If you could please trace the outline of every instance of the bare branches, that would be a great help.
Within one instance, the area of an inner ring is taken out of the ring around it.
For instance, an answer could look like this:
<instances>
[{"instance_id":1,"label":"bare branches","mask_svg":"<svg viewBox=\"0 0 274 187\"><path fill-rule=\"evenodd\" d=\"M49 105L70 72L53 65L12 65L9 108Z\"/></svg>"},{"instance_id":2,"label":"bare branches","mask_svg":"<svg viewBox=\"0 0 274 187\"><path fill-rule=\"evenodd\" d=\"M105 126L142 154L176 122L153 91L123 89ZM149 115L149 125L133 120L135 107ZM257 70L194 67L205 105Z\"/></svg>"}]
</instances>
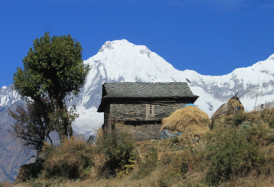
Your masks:
<instances>
[{"instance_id":1,"label":"bare branches","mask_svg":"<svg viewBox=\"0 0 274 187\"><path fill-rule=\"evenodd\" d=\"M9 114L15 119L15 123L12 126L13 130L12 135L19 139L20 139L23 144L24 145L32 148L33 149L37 150L38 152L42 150L43 142L49 140L52 145L52 141L49 135L49 134L53 129L53 128L50 124L50 119L48 115L48 112L50 109L46 100L44 100L44 101L40 103L34 102L28 102L28 103L26 107L20 106L17 107L15 111L13 111L9 110Z\"/></svg>"}]
</instances>

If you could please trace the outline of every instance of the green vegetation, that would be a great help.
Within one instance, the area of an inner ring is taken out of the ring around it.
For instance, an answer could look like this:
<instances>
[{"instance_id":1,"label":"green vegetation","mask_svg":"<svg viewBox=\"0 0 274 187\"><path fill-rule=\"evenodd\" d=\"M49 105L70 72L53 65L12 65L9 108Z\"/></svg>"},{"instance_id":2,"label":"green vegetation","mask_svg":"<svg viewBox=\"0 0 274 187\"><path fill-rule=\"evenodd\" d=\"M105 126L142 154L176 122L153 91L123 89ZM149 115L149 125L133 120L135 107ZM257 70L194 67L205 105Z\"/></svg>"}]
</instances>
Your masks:
<instances>
[{"instance_id":1,"label":"green vegetation","mask_svg":"<svg viewBox=\"0 0 274 187\"><path fill-rule=\"evenodd\" d=\"M97 142L97 151L100 155L101 152L105 156L106 162L107 175L114 176L115 176L120 172L128 171L127 168L131 168L128 166L132 165L134 157L133 153L134 147L133 142L129 137L127 134L119 132L119 133L115 131L114 132L106 134L106 135L102 137L100 141Z\"/></svg>"},{"instance_id":2,"label":"green vegetation","mask_svg":"<svg viewBox=\"0 0 274 187\"><path fill-rule=\"evenodd\" d=\"M136 179L140 179L145 177L147 176L156 168L158 159L158 152L156 148L155 147L151 147L150 151L149 149L149 154L145 156L144 160L139 162L139 165L138 170L135 176Z\"/></svg>"},{"instance_id":3,"label":"green vegetation","mask_svg":"<svg viewBox=\"0 0 274 187\"><path fill-rule=\"evenodd\" d=\"M68 179L73 179L82 178L82 179L88 176L93 165L92 159L93 157L93 150L91 146L84 141L77 139L71 138L73 139L68 139L63 142L60 146L51 146L46 144L43 148L43 157L44 161L43 166L42 177L49 179L52 178L56 178L60 177Z\"/></svg>"},{"instance_id":4,"label":"green vegetation","mask_svg":"<svg viewBox=\"0 0 274 187\"><path fill-rule=\"evenodd\" d=\"M126 134L117 132L106 134L99 139L95 144L87 144L86 142L74 139L64 141L60 146L53 147L49 145L45 145L43 149L42 160L36 164L36 170L39 175L24 175L32 177L27 184L35 186L57 185L61 183L67 186L138 186L142 185L151 186L216 186L220 185L225 186L248 186L252 185L263 186L270 186L273 182L273 146L274 134L270 123L272 118L273 110L268 111L254 112L243 114L244 118L239 124L235 125L235 119L242 119L242 117L231 116L225 117L216 124L212 130L202 135L199 141L193 141L189 134L182 133L178 138L174 138L158 141L147 141L134 143ZM68 181L78 179L78 181Z\"/></svg>"},{"instance_id":5,"label":"green vegetation","mask_svg":"<svg viewBox=\"0 0 274 187\"><path fill-rule=\"evenodd\" d=\"M39 152L41 151L44 141L48 140L52 143L49 133L54 130L58 133L61 140L73 136L72 131L71 124L77 116L74 108L68 109L67 103L71 98L79 93L80 89L84 83L89 67L84 66L82 58L82 48L79 42L71 38L71 36L56 36L50 37L49 33L45 33L45 35L40 38L35 39L33 43L33 47L29 49L27 56L23 60L24 69L18 68L14 75L14 88L23 97L27 100L28 104L26 111L23 107L19 107L17 111L11 113L16 122L13 126L14 130L14 135L21 140L25 145L35 149Z\"/></svg>"},{"instance_id":6,"label":"green vegetation","mask_svg":"<svg viewBox=\"0 0 274 187\"><path fill-rule=\"evenodd\" d=\"M66 139L58 146L52 146L46 143L43 147L41 156L35 163L26 165L23 166L19 175L18 183L27 180L31 180L34 185L36 185L44 180L48 180L57 179L61 181L65 180L80 179L86 179L92 176L93 172L97 175L105 178L114 177L121 173L128 174L134 167L134 148L133 141L129 138L127 134L121 133L109 133L95 144L90 144L80 139L72 137L71 139Z\"/></svg>"},{"instance_id":7,"label":"green vegetation","mask_svg":"<svg viewBox=\"0 0 274 187\"><path fill-rule=\"evenodd\" d=\"M238 126L239 125L245 120L246 116L242 113L238 113L234 116L233 117L233 122L235 126Z\"/></svg>"},{"instance_id":8,"label":"green vegetation","mask_svg":"<svg viewBox=\"0 0 274 187\"><path fill-rule=\"evenodd\" d=\"M242 130L236 129L232 127L228 127L225 129L219 129L219 131L208 135L207 145L205 150L207 159L208 160L209 168L206 174L206 180L207 184L212 185L217 185L222 182L228 181L234 177L243 177L247 175L251 170L255 170L260 173L260 166L264 164L266 161L263 154L259 150L259 148L254 140L249 138L251 135L252 131L247 128Z\"/></svg>"}]
</instances>

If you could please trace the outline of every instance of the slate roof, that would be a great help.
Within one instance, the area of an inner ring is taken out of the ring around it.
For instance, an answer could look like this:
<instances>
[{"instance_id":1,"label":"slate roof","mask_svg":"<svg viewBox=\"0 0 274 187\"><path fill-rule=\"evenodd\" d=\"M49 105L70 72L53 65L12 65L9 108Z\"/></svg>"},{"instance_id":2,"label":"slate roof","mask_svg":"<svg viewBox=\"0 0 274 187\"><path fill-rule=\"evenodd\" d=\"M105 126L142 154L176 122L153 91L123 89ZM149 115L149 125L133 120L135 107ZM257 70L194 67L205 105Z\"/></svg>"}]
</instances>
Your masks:
<instances>
[{"instance_id":1,"label":"slate roof","mask_svg":"<svg viewBox=\"0 0 274 187\"><path fill-rule=\"evenodd\" d=\"M172 99L177 98L193 98L194 101L199 97L195 95L194 96L186 82L169 82L165 83L161 82L153 83L146 83L124 82L117 82L115 83L107 83L103 84L102 89L102 100L100 105L98 109L99 112L103 110L103 106L106 102L106 100L115 99L148 99L152 99L156 100L160 98Z\"/></svg>"},{"instance_id":2,"label":"slate roof","mask_svg":"<svg viewBox=\"0 0 274 187\"><path fill-rule=\"evenodd\" d=\"M103 86L103 95L101 95L105 98L109 97L114 98L147 98L153 98L158 97L162 98L171 97L192 97L194 96L186 82L182 82L156 83L139 83L123 82L121 83L105 83Z\"/></svg>"}]
</instances>

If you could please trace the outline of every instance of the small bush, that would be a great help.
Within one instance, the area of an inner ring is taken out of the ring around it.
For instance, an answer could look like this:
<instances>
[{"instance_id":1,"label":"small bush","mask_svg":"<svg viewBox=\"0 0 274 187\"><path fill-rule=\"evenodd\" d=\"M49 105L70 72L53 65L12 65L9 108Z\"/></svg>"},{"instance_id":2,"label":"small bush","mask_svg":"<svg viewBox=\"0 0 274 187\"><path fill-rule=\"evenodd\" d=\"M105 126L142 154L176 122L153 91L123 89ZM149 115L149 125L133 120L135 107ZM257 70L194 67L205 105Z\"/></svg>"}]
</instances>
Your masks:
<instances>
[{"instance_id":1,"label":"small bush","mask_svg":"<svg viewBox=\"0 0 274 187\"><path fill-rule=\"evenodd\" d=\"M16 184L27 181L33 179L38 178L38 177L41 173L43 169L43 162L45 162L41 159L37 159L36 162L28 164L23 165L20 167L19 174L18 174L14 183Z\"/></svg>"},{"instance_id":2,"label":"small bush","mask_svg":"<svg viewBox=\"0 0 274 187\"><path fill-rule=\"evenodd\" d=\"M268 124L270 128L274 128L274 109L266 109L262 111L261 110L261 115L264 121L264 122Z\"/></svg>"},{"instance_id":3,"label":"small bush","mask_svg":"<svg viewBox=\"0 0 274 187\"><path fill-rule=\"evenodd\" d=\"M43 155L44 161L44 167L43 176L46 178L56 178L61 177L70 179L83 178L89 175L89 171L93 164L92 160L93 156L93 148L84 141L74 138L65 140L60 146L53 147L46 144L43 149L44 157Z\"/></svg>"},{"instance_id":4,"label":"small bush","mask_svg":"<svg viewBox=\"0 0 274 187\"><path fill-rule=\"evenodd\" d=\"M130 136L126 134L121 132L117 132L113 131L112 133L109 133L103 136L99 142L96 144L98 144L97 148L98 152L102 152L104 154L106 161L106 166L110 175L115 176L118 172L125 171L126 173L126 168L130 165L132 165L133 153L134 148L133 143L133 141L128 137Z\"/></svg>"},{"instance_id":5,"label":"small bush","mask_svg":"<svg viewBox=\"0 0 274 187\"><path fill-rule=\"evenodd\" d=\"M241 124L246 118L246 116L242 113L238 113L234 116L233 117L233 122L235 126L237 126Z\"/></svg>"},{"instance_id":6,"label":"small bush","mask_svg":"<svg viewBox=\"0 0 274 187\"><path fill-rule=\"evenodd\" d=\"M159 186L170 186L181 183L183 178L183 184L185 184L185 179L187 179L189 175L198 171L198 165L197 161L199 161L200 157L197 152L193 150L190 148L185 148L184 150L168 152L169 153L162 153L158 164L158 168L162 168L160 177L157 180Z\"/></svg>"},{"instance_id":7,"label":"small bush","mask_svg":"<svg viewBox=\"0 0 274 187\"><path fill-rule=\"evenodd\" d=\"M134 178L138 179L143 178L147 176L156 168L158 159L158 152L156 148L152 147L150 150L149 154L145 156L145 158L143 162L139 163L138 171L134 177Z\"/></svg>"},{"instance_id":8,"label":"small bush","mask_svg":"<svg viewBox=\"0 0 274 187\"><path fill-rule=\"evenodd\" d=\"M215 134L211 134L208 138L208 144L206 150L207 156L210 166L206 174L206 183L210 185L217 185L222 182L230 180L233 176L240 177L245 176L252 170L260 170L260 165L265 162L263 155L259 151L258 146L251 140L247 141L245 133L234 128L226 128L225 132L221 130Z\"/></svg>"}]
</instances>

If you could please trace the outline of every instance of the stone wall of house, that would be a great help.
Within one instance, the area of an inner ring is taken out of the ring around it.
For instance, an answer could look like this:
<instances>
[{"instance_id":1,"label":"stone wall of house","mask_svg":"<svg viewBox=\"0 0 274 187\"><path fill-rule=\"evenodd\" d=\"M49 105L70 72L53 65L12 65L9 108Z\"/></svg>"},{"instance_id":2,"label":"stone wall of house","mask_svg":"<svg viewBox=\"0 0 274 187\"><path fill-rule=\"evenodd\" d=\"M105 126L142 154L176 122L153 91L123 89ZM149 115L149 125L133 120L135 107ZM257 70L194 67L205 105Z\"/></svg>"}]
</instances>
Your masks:
<instances>
[{"instance_id":1,"label":"stone wall of house","mask_svg":"<svg viewBox=\"0 0 274 187\"><path fill-rule=\"evenodd\" d=\"M110 106L109 105L105 107L104 116L104 120L103 129L107 129L105 128L110 129L111 128L110 113Z\"/></svg>"},{"instance_id":2,"label":"stone wall of house","mask_svg":"<svg viewBox=\"0 0 274 187\"><path fill-rule=\"evenodd\" d=\"M133 125L121 123L115 123L115 129L121 132L128 133L126 134L130 134L130 138L131 137L136 141L140 141L152 139L158 139L160 132L161 126L162 124L156 123L137 125Z\"/></svg>"},{"instance_id":3,"label":"stone wall of house","mask_svg":"<svg viewBox=\"0 0 274 187\"><path fill-rule=\"evenodd\" d=\"M154 111L155 114L155 118L161 118L161 119L169 116L176 110L181 108L187 103L177 103L175 104L159 105L153 105L155 106Z\"/></svg>"},{"instance_id":4,"label":"stone wall of house","mask_svg":"<svg viewBox=\"0 0 274 187\"><path fill-rule=\"evenodd\" d=\"M174 104L153 104L154 116L147 118L147 112L148 108L147 104L110 104L109 111L109 115L104 116L106 117L108 116L107 120L105 120L105 124L110 128L115 129L119 131L125 132L131 135L133 139L137 141L141 141L151 139L158 139L160 131L162 125L161 120L166 117L167 117L173 112L178 109L182 107L185 103L176 103Z\"/></svg>"},{"instance_id":5,"label":"stone wall of house","mask_svg":"<svg viewBox=\"0 0 274 187\"><path fill-rule=\"evenodd\" d=\"M146 104L110 104L110 106L109 113L112 119L137 119L141 120L142 119L146 119ZM182 106L186 103L176 103L172 104L151 104L154 105L154 117L150 117L151 119L155 118L156 119L160 119L164 118L168 116L173 112L178 109L183 107Z\"/></svg>"},{"instance_id":6,"label":"stone wall of house","mask_svg":"<svg viewBox=\"0 0 274 187\"><path fill-rule=\"evenodd\" d=\"M140 119L144 119L145 117L146 112L146 108L145 104L110 104L110 115L112 119L124 119L129 118Z\"/></svg>"}]
</instances>

